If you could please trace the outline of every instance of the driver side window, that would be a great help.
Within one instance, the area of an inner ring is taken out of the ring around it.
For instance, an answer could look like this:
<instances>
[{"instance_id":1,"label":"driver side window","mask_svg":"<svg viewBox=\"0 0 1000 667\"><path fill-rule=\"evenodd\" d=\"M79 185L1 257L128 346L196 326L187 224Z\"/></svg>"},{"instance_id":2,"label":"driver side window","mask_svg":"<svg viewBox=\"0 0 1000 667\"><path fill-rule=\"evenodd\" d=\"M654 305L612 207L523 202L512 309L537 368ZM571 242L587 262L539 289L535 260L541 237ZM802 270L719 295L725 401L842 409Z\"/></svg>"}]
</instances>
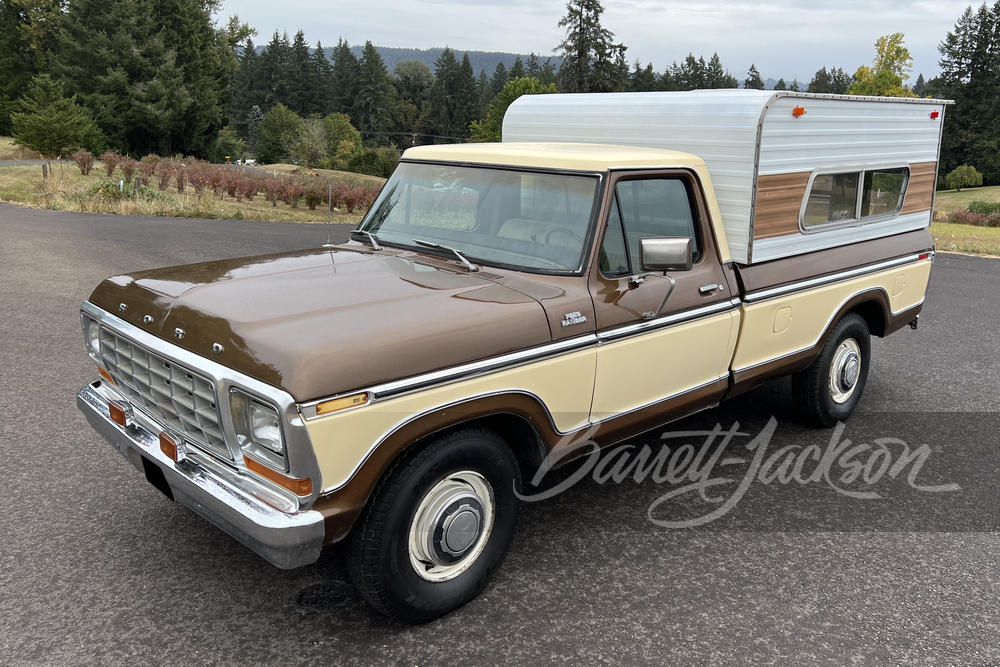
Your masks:
<instances>
[{"instance_id":1,"label":"driver side window","mask_svg":"<svg viewBox=\"0 0 1000 667\"><path fill-rule=\"evenodd\" d=\"M641 270L639 243L642 238L687 237L692 239L693 258L696 263L701 257L701 244L693 212L691 196L684 180L676 178L660 178L622 181L617 184L608 223L600 254L600 266L602 273L611 277L637 273Z\"/></svg>"}]
</instances>

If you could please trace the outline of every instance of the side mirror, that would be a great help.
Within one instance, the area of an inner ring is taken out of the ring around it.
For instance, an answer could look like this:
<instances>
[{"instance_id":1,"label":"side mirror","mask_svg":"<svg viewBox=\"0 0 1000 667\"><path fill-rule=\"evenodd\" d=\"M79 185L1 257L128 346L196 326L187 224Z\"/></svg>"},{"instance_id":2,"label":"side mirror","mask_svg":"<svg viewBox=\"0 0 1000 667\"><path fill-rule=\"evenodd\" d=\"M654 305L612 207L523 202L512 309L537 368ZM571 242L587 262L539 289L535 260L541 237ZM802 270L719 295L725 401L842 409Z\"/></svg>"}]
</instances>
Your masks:
<instances>
[{"instance_id":1,"label":"side mirror","mask_svg":"<svg viewBox=\"0 0 1000 667\"><path fill-rule=\"evenodd\" d=\"M692 269L693 265L692 238L688 237L665 237L663 238L644 238L640 240L641 269L645 272L672 271L688 271Z\"/></svg>"}]
</instances>

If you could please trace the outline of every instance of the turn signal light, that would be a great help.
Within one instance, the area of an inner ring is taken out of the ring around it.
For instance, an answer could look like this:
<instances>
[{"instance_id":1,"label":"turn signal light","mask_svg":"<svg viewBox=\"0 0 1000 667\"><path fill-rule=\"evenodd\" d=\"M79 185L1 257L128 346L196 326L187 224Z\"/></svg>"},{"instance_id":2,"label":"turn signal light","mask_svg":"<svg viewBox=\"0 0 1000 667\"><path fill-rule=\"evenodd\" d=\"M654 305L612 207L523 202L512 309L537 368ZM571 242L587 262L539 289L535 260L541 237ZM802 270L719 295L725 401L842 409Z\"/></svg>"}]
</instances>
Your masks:
<instances>
[{"instance_id":1,"label":"turn signal light","mask_svg":"<svg viewBox=\"0 0 1000 667\"><path fill-rule=\"evenodd\" d=\"M244 462L247 469L287 489L300 496L309 496L312 492L313 487L311 478L298 479L290 477L276 471L244 455Z\"/></svg>"},{"instance_id":2,"label":"turn signal light","mask_svg":"<svg viewBox=\"0 0 1000 667\"><path fill-rule=\"evenodd\" d=\"M178 447L175 440L165 433L161 432L159 436L159 442L161 451L172 460L176 462L178 459Z\"/></svg>"},{"instance_id":3,"label":"turn signal light","mask_svg":"<svg viewBox=\"0 0 1000 667\"><path fill-rule=\"evenodd\" d=\"M804 107L797 106L793 108L792 113L793 117L798 118L805 115L806 111Z\"/></svg>"},{"instance_id":4,"label":"turn signal light","mask_svg":"<svg viewBox=\"0 0 1000 667\"><path fill-rule=\"evenodd\" d=\"M317 404L316 409L317 415L327 414L349 408L366 404L369 401L367 392L330 400Z\"/></svg>"},{"instance_id":5,"label":"turn signal light","mask_svg":"<svg viewBox=\"0 0 1000 667\"><path fill-rule=\"evenodd\" d=\"M126 412L124 407L116 402L112 401L109 404L109 415L112 421L124 427L127 425Z\"/></svg>"},{"instance_id":6,"label":"turn signal light","mask_svg":"<svg viewBox=\"0 0 1000 667\"><path fill-rule=\"evenodd\" d=\"M114 380L110 374L102 367L98 366L99 376L104 380L113 386L117 386Z\"/></svg>"}]
</instances>

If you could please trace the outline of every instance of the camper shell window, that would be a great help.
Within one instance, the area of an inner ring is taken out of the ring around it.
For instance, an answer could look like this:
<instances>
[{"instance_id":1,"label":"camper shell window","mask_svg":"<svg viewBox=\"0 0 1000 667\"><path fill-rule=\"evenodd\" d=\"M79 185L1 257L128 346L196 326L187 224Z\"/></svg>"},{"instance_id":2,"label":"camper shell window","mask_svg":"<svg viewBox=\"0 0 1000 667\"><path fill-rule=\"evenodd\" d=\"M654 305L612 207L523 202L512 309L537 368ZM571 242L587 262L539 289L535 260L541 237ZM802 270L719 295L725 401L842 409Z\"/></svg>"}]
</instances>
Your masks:
<instances>
[{"instance_id":1,"label":"camper shell window","mask_svg":"<svg viewBox=\"0 0 1000 667\"><path fill-rule=\"evenodd\" d=\"M909 166L891 165L885 166L828 170L814 172L810 179L800 214L800 229L806 233L890 219L898 215L901 210L909 177Z\"/></svg>"}]
</instances>

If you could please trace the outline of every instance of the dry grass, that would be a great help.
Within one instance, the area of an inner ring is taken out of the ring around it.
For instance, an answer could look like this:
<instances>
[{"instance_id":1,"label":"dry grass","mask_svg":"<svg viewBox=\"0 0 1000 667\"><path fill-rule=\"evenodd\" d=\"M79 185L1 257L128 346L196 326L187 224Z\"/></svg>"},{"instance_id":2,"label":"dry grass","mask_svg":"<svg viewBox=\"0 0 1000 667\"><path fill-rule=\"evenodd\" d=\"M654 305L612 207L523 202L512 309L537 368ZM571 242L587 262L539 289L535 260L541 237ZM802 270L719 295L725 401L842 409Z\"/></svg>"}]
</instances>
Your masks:
<instances>
[{"instance_id":1,"label":"dry grass","mask_svg":"<svg viewBox=\"0 0 1000 667\"><path fill-rule=\"evenodd\" d=\"M36 152L16 145L11 137L0 137L0 161L19 160L37 160L42 159L41 155Z\"/></svg>"},{"instance_id":2,"label":"dry grass","mask_svg":"<svg viewBox=\"0 0 1000 667\"><path fill-rule=\"evenodd\" d=\"M941 251L966 253L996 256L1000 256L1000 228L991 228L957 224L936 222L931 224L930 229L935 241L936 248Z\"/></svg>"},{"instance_id":3,"label":"dry grass","mask_svg":"<svg viewBox=\"0 0 1000 667\"><path fill-rule=\"evenodd\" d=\"M83 177L74 165L54 166L52 176L46 181L42 179L40 164L17 166L0 166L0 201L35 208L129 215L318 223L327 222L327 211L325 207L312 211L302 202L295 209L282 202L274 207L259 194L253 201L236 201L229 197L219 197L207 192L199 198L190 185L185 193L179 193L174 189L155 191L151 198L134 200L111 201L101 196L88 194L96 185L107 179L104 171L97 166L89 176ZM359 212L333 211L333 222L340 224L357 224L364 214ZM364 182L374 177L362 177L358 182ZM384 179L376 179L380 184Z\"/></svg>"},{"instance_id":4,"label":"dry grass","mask_svg":"<svg viewBox=\"0 0 1000 667\"><path fill-rule=\"evenodd\" d=\"M974 201L1000 202L1000 186L989 186L987 187L970 188L961 190L940 191L936 193L935 204L935 211L945 215L961 208L965 208Z\"/></svg>"},{"instance_id":5,"label":"dry grass","mask_svg":"<svg viewBox=\"0 0 1000 667\"><path fill-rule=\"evenodd\" d=\"M281 163L257 167L256 168L266 173L274 175L278 174L311 176L315 175L337 181L344 181L353 186L373 183L382 184L387 180L380 177L357 173L323 169L315 169L294 165Z\"/></svg>"}]
</instances>

